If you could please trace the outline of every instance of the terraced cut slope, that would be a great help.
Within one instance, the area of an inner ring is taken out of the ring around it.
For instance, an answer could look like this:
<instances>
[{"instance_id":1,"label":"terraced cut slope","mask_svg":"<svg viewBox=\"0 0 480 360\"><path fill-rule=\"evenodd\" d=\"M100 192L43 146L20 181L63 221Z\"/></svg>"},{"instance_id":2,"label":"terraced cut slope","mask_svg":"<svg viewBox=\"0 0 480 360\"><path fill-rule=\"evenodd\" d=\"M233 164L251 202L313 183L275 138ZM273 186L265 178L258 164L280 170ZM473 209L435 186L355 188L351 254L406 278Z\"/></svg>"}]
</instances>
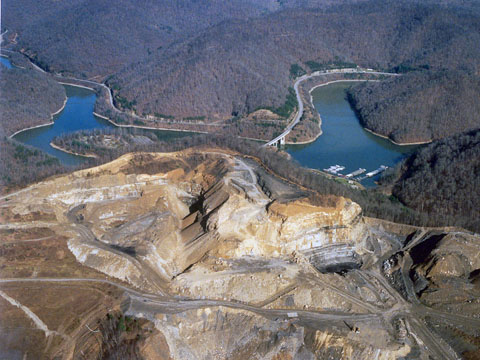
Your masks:
<instances>
[{"instance_id":1,"label":"terraced cut slope","mask_svg":"<svg viewBox=\"0 0 480 360\"><path fill-rule=\"evenodd\" d=\"M151 153L129 154L105 165L50 179L0 198L1 231L0 328L0 357L9 359L100 358L190 359L195 358L262 359L295 358L390 358L473 358L478 351L480 293L478 247L480 237L458 229L420 229L363 217L361 208L349 199L330 196L313 200L311 194L264 171L260 164L235 154L211 149L199 149L167 154Z\"/></svg>"}]
</instances>

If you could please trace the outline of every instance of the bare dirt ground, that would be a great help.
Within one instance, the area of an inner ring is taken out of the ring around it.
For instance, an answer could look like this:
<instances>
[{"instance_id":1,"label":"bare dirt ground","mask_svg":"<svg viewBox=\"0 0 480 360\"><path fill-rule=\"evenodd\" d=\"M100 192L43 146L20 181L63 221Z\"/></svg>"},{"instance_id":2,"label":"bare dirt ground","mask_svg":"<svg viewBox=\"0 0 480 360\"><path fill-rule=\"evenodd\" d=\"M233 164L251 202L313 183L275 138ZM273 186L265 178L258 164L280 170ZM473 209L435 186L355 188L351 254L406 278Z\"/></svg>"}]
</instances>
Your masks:
<instances>
[{"instance_id":1,"label":"bare dirt ground","mask_svg":"<svg viewBox=\"0 0 480 360\"><path fill-rule=\"evenodd\" d=\"M309 194L266 172L255 162L230 154L193 150L182 153L162 154L128 154L111 163L48 180L0 198L0 357L12 359L89 358L216 359L275 358L392 359L397 358L474 359L479 350L480 308L478 236L459 229L418 229L362 217L361 208L347 199L339 198L310 203Z\"/></svg>"}]
</instances>

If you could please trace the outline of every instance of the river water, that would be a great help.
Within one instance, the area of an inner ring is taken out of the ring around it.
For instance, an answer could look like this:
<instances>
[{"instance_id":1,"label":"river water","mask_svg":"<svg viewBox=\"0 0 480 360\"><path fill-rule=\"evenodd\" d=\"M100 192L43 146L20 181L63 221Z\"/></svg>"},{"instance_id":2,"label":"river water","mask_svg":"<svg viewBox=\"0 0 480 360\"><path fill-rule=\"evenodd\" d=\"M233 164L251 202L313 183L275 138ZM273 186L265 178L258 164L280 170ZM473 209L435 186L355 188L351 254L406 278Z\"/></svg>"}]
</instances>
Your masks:
<instances>
[{"instance_id":1,"label":"river water","mask_svg":"<svg viewBox=\"0 0 480 360\"><path fill-rule=\"evenodd\" d=\"M51 155L59 159L62 164L67 165L77 165L86 160L86 158L69 154L51 147L50 144L54 137L81 130L87 130L109 128L116 128L111 123L103 119L93 115L94 106L96 99L96 94L91 90L74 86L64 85L67 96L67 102L64 109L58 114L54 116L54 124L24 131L14 136L15 140L42 150ZM154 131L158 139L169 139L187 136L191 136L193 133L174 131L148 130L149 131ZM12 65L7 58L0 57L1 64L11 69Z\"/></svg>"},{"instance_id":2,"label":"river water","mask_svg":"<svg viewBox=\"0 0 480 360\"><path fill-rule=\"evenodd\" d=\"M0 56L0 64L6 67L7 68L11 68L13 67L11 63L8 58L6 58L2 56Z\"/></svg>"},{"instance_id":3,"label":"river water","mask_svg":"<svg viewBox=\"0 0 480 360\"><path fill-rule=\"evenodd\" d=\"M340 165L346 167L340 173L345 175L363 167L368 172L373 171L383 165L391 167L400 161L419 146L402 146L396 145L387 140L365 131L360 124L357 117L346 98L345 90L350 86L359 82L337 82L317 88L312 93L314 106L321 116L323 133L314 143L303 145L289 145L286 149L289 154L302 165L311 168L322 170L333 165ZM380 175L361 180L362 185L370 187L375 185L374 181L378 179Z\"/></svg>"},{"instance_id":4,"label":"river water","mask_svg":"<svg viewBox=\"0 0 480 360\"><path fill-rule=\"evenodd\" d=\"M303 166L321 170L334 165L346 166L340 173L347 174L360 168L365 168L367 172L377 169L380 165L393 166L414 150L418 146L398 146L387 140L374 135L363 129L345 97L345 91L354 82L339 82L317 88L312 92L313 102L322 119L322 129L323 133L314 143L303 145L289 145L286 149L289 154ZM56 157L65 165L76 165L86 159L51 148L50 143L54 137L80 130L87 130L114 127L110 122L92 115L96 98L95 93L87 89L65 85L68 99L65 108L58 115L54 116L54 124L22 132L14 136L16 140L40 149ZM157 132L157 137L166 139L193 135L191 133L181 132L151 130ZM360 182L367 187L374 186L374 182L379 176L364 179ZM0 57L1 64L7 67L13 67L8 59Z\"/></svg>"},{"instance_id":5,"label":"river water","mask_svg":"<svg viewBox=\"0 0 480 360\"><path fill-rule=\"evenodd\" d=\"M69 154L51 147L50 143L54 137L64 134L74 132L80 130L86 130L99 129L113 127L109 122L93 115L93 111L96 98L95 93L87 89L65 85L65 87L68 99L65 107L59 114L54 116L54 121L53 125L41 127L24 131L16 135L14 138L23 143L33 146L42 150L49 154L58 158L60 162L66 165L76 165L85 160L85 158Z\"/></svg>"}]
</instances>

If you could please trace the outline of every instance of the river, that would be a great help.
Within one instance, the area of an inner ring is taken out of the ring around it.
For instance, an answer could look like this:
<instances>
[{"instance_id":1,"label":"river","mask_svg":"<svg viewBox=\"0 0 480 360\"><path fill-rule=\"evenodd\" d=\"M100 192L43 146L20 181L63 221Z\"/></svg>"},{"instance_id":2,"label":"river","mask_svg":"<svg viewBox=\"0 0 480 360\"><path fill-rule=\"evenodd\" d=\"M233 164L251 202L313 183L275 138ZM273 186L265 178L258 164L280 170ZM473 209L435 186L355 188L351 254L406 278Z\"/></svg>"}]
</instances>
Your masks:
<instances>
[{"instance_id":1,"label":"river","mask_svg":"<svg viewBox=\"0 0 480 360\"><path fill-rule=\"evenodd\" d=\"M54 124L27 130L21 132L14 136L15 140L42 150L51 155L59 159L62 164L67 165L77 165L82 162L87 160L85 157L77 156L58 150L50 146L50 143L54 137L81 130L87 130L109 128L116 128L111 123L103 119L93 115L94 106L96 99L96 95L92 90L68 85L64 85L67 96L67 101L64 109L58 114L54 116ZM175 131L149 130L144 131L154 131L159 140L183 137L192 135L192 133ZM8 58L0 57L1 64L9 68L13 67Z\"/></svg>"},{"instance_id":2,"label":"river","mask_svg":"<svg viewBox=\"0 0 480 360\"><path fill-rule=\"evenodd\" d=\"M64 109L57 115L54 116L54 124L24 131L16 135L14 139L42 150L49 154L58 158L63 165L76 165L85 160L85 158L66 153L51 147L50 143L55 136L73 132L80 130L86 130L107 128L112 126L109 122L93 115L93 111L96 98L95 93L87 89L65 85L67 96L67 102Z\"/></svg>"},{"instance_id":3,"label":"river","mask_svg":"<svg viewBox=\"0 0 480 360\"><path fill-rule=\"evenodd\" d=\"M340 165L346 167L340 173L345 175L362 167L368 172L373 171L383 165L392 167L418 147L419 146L398 146L387 140L372 134L362 128L355 113L346 99L345 90L356 82L338 82L317 88L312 92L313 102L316 109L320 114L322 119L322 129L323 133L315 142L304 145L289 145L285 148L289 154L303 166L321 170L328 168L333 165ZM374 181L378 179L379 175L361 181L362 185L370 187L375 185Z\"/></svg>"},{"instance_id":4,"label":"river","mask_svg":"<svg viewBox=\"0 0 480 360\"><path fill-rule=\"evenodd\" d=\"M363 129L345 97L345 89L355 83L352 82L338 82L317 88L312 93L314 105L321 115L323 133L314 143L303 145L290 145L286 147L287 152L302 165L310 168L322 170L336 164L346 167L340 173L344 175L363 167L368 172L376 169L383 165L392 167L414 150L418 146L402 146L396 145L387 140L374 135ZM15 136L16 140L40 149L56 157L65 165L76 165L85 158L66 153L51 147L50 142L56 136L81 130L100 129L114 126L107 121L92 115L96 98L95 93L87 89L65 85L68 99L65 108L58 115L54 116L54 124L47 126L24 131ZM165 139L192 135L191 133L181 132L151 130L157 132L157 136ZM367 187L374 186L374 182L379 176L363 179L361 183ZM4 66L13 67L8 59L0 57L1 62Z\"/></svg>"},{"instance_id":5,"label":"river","mask_svg":"<svg viewBox=\"0 0 480 360\"><path fill-rule=\"evenodd\" d=\"M5 57L1 56L0 57L0 64L6 67L7 68L11 68L13 67L9 59Z\"/></svg>"}]
</instances>

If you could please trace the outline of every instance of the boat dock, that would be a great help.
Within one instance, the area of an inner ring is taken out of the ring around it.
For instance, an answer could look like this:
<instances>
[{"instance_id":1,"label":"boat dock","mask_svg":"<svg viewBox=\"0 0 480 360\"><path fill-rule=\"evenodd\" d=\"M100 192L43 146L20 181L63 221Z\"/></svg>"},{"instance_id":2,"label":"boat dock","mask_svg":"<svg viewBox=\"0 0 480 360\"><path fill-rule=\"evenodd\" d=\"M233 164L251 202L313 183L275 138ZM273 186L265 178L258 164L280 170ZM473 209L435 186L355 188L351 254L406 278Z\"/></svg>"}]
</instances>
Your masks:
<instances>
[{"instance_id":1,"label":"boat dock","mask_svg":"<svg viewBox=\"0 0 480 360\"><path fill-rule=\"evenodd\" d=\"M386 170L389 166L382 165L377 169L369 172L365 174L366 170L365 168L359 168L356 170L345 175L341 174L340 171L344 170L345 166L340 165L336 164L322 170L337 177L349 180L349 181L354 180L360 182L368 178L371 178L381 173Z\"/></svg>"},{"instance_id":2,"label":"boat dock","mask_svg":"<svg viewBox=\"0 0 480 360\"><path fill-rule=\"evenodd\" d=\"M368 177L372 177L386 170L388 167L384 165L381 165L379 168L373 171L366 174L365 176Z\"/></svg>"},{"instance_id":3,"label":"boat dock","mask_svg":"<svg viewBox=\"0 0 480 360\"><path fill-rule=\"evenodd\" d=\"M363 168L360 168L358 169L357 170L350 173L345 176L347 178L351 178L355 176L359 175L365 172L367 170Z\"/></svg>"},{"instance_id":4,"label":"boat dock","mask_svg":"<svg viewBox=\"0 0 480 360\"><path fill-rule=\"evenodd\" d=\"M333 165L326 169L322 169L325 171L335 175L341 175L337 173L345 169L345 167L340 165Z\"/></svg>"}]
</instances>

